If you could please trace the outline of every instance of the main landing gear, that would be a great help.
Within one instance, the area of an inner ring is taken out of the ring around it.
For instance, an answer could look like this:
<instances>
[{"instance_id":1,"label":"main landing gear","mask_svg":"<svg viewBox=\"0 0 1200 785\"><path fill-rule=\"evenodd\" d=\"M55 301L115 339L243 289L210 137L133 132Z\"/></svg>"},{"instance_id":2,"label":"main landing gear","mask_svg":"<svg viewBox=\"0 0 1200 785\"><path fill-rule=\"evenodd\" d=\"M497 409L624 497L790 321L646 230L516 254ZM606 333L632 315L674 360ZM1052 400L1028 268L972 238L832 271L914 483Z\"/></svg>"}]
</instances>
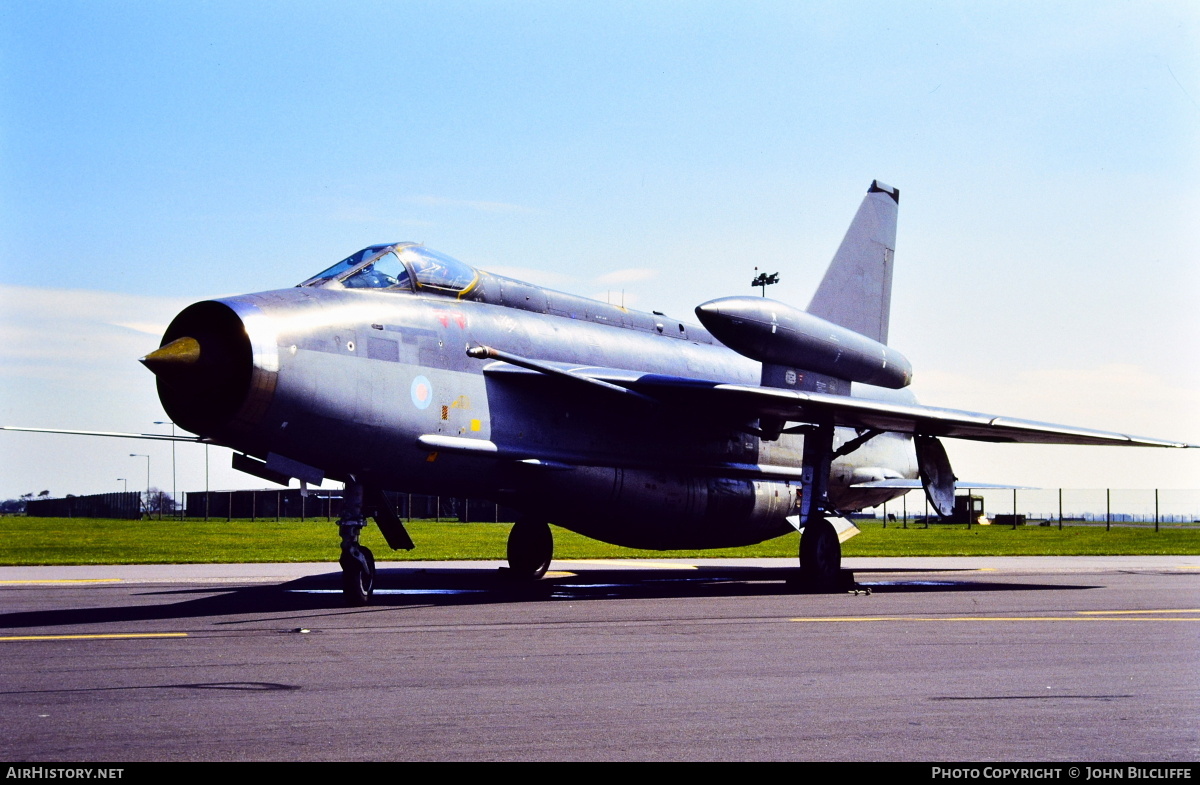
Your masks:
<instances>
[{"instance_id":1,"label":"main landing gear","mask_svg":"<svg viewBox=\"0 0 1200 785\"><path fill-rule=\"evenodd\" d=\"M838 535L832 523L824 517L819 517L808 522L801 537L799 558L800 562L800 587L805 590L816 592L842 591L844 582L841 567L841 550Z\"/></svg>"},{"instance_id":2,"label":"main landing gear","mask_svg":"<svg viewBox=\"0 0 1200 785\"><path fill-rule=\"evenodd\" d=\"M342 512L338 522L342 553L339 560L342 570L342 581L343 597L347 605L357 607L367 605L373 593L376 571L373 553L359 543L360 533L366 522L363 513L363 486L356 482L348 482L345 489Z\"/></svg>"},{"instance_id":3,"label":"main landing gear","mask_svg":"<svg viewBox=\"0 0 1200 785\"><path fill-rule=\"evenodd\" d=\"M838 592L854 587L853 575L842 572L840 542L835 528L828 518L834 514L828 499L828 485L833 455L833 422L823 422L816 424L806 431L803 450L802 488L800 522L803 529L799 551L800 568L798 585L801 591L819 593Z\"/></svg>"},{"instance_id":4,"label":"main landing gear","mask_svg":"<svg viewBox=\"0 0 1200 785\"><path fill-rule=\"evenodd\" d=\"M553 554L553 536L547 523L539 520L520 518L510 530L507 546L508 574L513 579L524 581L533 581L542 578L549 568Z\"/></svg>"}]
</instances>

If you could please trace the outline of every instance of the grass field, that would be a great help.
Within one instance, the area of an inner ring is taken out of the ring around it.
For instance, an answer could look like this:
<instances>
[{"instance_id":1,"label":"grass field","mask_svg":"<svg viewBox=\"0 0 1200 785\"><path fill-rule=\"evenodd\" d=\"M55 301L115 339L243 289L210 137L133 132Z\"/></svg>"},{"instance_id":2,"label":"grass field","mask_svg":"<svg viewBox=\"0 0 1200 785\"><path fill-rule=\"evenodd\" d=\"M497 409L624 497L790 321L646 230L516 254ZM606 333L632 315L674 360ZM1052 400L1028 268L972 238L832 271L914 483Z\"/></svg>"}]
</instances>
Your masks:
<instances>
[{"instance_id":1,"label":"grass field","mask_svg":"<svg viewBox=\"0 0 1200 785\"><path fill-rule=\"evenodd\" d=\"M142 521L0 517L0 565L283 562L336 561L340 547L335 524L323 521ZM1024 526L1019 528L935 526L926 528L863 523L862 534L842 545L846 556L1135 555L1200 555L1200 529L1163 526L1159 533L1148 527L1067 526L1061 532L1055 527ZM406 525L418 547L413 551L390 551L376 527L364 529L363 540L381 560L503 559L509 524L414 521ZM554 527L556 558L661 558L797 556L799 535L790 535L755 546L709 551L643 551L612 546Z\"/></svg>"}]
</instances>

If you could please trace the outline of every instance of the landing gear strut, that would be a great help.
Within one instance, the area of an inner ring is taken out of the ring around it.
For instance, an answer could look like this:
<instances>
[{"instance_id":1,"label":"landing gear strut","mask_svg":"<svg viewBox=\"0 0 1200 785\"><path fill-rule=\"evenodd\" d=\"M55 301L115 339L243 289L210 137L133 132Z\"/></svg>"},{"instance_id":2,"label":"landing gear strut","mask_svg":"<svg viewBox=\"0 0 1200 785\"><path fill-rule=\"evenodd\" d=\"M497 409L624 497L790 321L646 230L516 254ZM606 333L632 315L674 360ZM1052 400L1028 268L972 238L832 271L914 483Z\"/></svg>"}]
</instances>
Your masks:
<instances>
[{"instance_id":1,"label":"landing gear strut","mask_svg":"<svg viewBox=\"0 0 1200 785\"><path fill-rule=\"evenodd\" d=\"M342 512L338 522L342 553L339 560L342 570L343 597L347 605L357 607L367 605L373 593L376 570L372 552L359 542L361 530L366 524L362 511L363 491L361 484L353 481L346 484Z\"/></svg>"},{"instance_id":2,"label":"landing gear strut","mask_svg":"<svg viewBox=\"0 0 1200 785\"><path fill-rule=\"evenodd\" d=\"M827 517L833 514L828 497L828 485L833 454L833 422L823 422L816 424L806 432L803 450L802 488L800 522L803 532L801 536L799 559L800 563L799 586L804 591L824 593L844 590L847 584L853 585L853 576L842 573L840 543L836 530Z\"/></svg>"},{"instance_id":3,"label":"landing gear strut","mask_svg":"<svg viewBox=\"0 0 1200 785\"><path fill-rule=\"evenodd\" d=\"M547 523L543 521L522 518L517 521L510 531L507 545L508 573L511 578L526 581L532 581L542 578L550 565L553 554L553 536Z\"/></svg>"}]
</instances>

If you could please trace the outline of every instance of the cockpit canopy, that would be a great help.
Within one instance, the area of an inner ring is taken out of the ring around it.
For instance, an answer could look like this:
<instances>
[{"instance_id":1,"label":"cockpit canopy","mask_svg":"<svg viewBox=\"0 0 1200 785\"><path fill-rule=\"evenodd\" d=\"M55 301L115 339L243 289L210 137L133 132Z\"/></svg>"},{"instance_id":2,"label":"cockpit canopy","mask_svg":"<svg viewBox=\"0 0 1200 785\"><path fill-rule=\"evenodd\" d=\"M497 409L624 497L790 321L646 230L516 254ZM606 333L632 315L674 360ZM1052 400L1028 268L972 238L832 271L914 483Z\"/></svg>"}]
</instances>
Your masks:
<instances>
[{"instance_id":1,"label":"cockpit canopy","mask_svg":"<svg viewBox=\"0 0 1200 785\"><path fill-rule=\"evenodd\" d=\"M444 293L462 294L474 286L479 277L475 269L458 260L414 243L396 243L368 247L355 253L319 274L303 282L300 286L334 286L356 289L383 289L403 291L427 290Z\"/></svg>"}]
</instances>

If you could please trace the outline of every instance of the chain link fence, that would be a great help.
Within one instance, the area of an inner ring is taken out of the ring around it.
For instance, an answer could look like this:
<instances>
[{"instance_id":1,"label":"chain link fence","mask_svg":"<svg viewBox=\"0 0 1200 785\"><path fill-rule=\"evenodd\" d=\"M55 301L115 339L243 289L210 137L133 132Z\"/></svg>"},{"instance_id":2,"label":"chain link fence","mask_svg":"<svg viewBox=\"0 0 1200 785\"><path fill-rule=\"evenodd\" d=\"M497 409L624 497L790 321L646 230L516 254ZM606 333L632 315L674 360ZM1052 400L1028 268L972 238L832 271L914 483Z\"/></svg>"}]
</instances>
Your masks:
<instances>
[{"instance_id":1,"label":"chain link fence","mask_svg":"<svg viewBox=\"0 0 1200 785\"><path fill-rule=\"evenodd\" d=\"M1200 489L997 489L959 489L956 514L946 521L935 516L921 491L914 491L880 506L855 515L856 519L881 520L887 525L959 523L969 525L1137 526L1158 529L1164 526L1200 527ZM341 491L333 490L265 489L255 490L188 492L182 505L171 504L168 494L158 493L148 506L138 491L27 501L27 517L103 518L137 519L141 517L170 518L173 513L190 519L215 520L337 519L341 510ZM387 497L400 518L469 522L514 521L516 511L490 501L470 498L387 492Z\"/></svg>"},{"instance_id":2,"label":"chain link fence","mask_svg":"<svg viewBox=\"0 0 1200 785\"><path fill-rule=\"evenodd\" d=\"M956 498L956 514L947 520L937 518L922 491L914 491L855 517L882 520L891 525L954 523L970 525L1018 525L1065 526L1069 525L1143 527L1159 530L1164 526L1200 527L1200 489L972 489L960 488Z\"/></svg>"}]
</instances>

